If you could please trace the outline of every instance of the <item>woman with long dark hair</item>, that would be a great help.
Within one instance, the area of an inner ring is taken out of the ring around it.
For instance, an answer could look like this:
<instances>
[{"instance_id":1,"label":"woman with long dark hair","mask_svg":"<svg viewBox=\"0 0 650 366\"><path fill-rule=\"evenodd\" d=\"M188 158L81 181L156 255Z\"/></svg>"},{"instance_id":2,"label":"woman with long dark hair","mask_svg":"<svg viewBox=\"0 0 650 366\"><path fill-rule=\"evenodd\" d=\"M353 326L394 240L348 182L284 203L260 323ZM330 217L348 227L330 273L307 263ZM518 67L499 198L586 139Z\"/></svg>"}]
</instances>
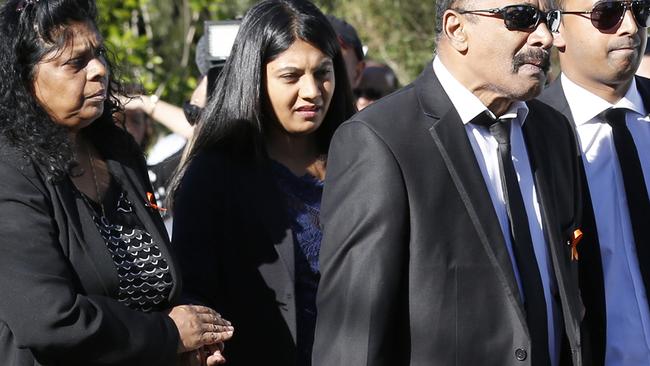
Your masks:
<instances>
[{"instance_id":1,"label":"woman with long dark hair","mask_svg":"<svg viewBox=\"0 0 650 366\"><path fill-rule=\"evenodd\" d=\"M318 253L320 245L319 208L326 168L325 159L334 129L354 113L353 101L337 37L324 15L310 2L302 0L265 0L251 8L243 19L230 56L218 80L211 101L207 106L175 182L172 195L175 219L172 240L180 262L187 296L192 301L214 307L237 326L237 333L226 347L225 355L230 365L256 365L270 362L280 365L309 365L315 324L315 294L318 282Z\"/></svg>"},{"instance_id":2,"label":"woman with long dark hair","mask_svg":"<svg viewBox=\"0 0 650 366\"><path fill-rule=\"evenodd\" d=\"M111 75L102 40L95 23L96 9L93 0L6 0L0 9L0 182L0 364L16 366L53 365L176 365L180 355L207 346L211 356L210 363L224 362L219 353L219 343L232 336L232 327L213 310L202 306L174 306L181 289L180 277L156 205L148 198L152 190L147 178L142 153L129 135L115 125L112 116L121 110L117 98L119 85ZM206 354L194 358L199 362Z\"/></svg>"}]
</instances>

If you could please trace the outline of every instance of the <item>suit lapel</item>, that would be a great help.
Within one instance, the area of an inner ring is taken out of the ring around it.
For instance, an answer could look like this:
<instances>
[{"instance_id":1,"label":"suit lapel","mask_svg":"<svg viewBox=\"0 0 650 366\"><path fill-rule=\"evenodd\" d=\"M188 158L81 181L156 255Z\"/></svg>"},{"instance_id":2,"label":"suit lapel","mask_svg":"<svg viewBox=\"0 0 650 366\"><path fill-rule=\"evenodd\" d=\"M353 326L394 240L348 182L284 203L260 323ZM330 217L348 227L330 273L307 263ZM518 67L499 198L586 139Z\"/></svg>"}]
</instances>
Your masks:
<instances>
[{"instance_id":1,"label":"suit lapel","mask_svg":"<svg viewBox=\"0 0 650 366\"><path fill-rule=\"evenodd\" d=\"M646 113L650 113L650 83L648 79L642 77L636 76L635 79L637 87L646 111ZM639 260L639 265L642 269L646 269L650 265L649 261ZM646 283L646 292L650 291Z\"/></svg>"},{"instance_id":2,"label":"suit lapel","mask_svg":"<svg viewBox=\"0 0 650 366\"><path fill-rule=\"evenodd\" d=\"M577 156L578 174L580 175L579 190L575 197L581 197L581 204L578 200L575 214L583 232L583 238L580 243L579 248L580 255L578 268L579 284L579 290L582 301L586 306L576 303L576 319L583 319L582 326L583 347L592 350L593 364L604 363L606 317L603 274L601 256L591 197L586 175L580 147L578 147ZM542 94L539 99L548 104L563 114L570 122L575 133L575 121L562 86L561 78L557 78ZM558 286L566 286L566 293L575 293L576 289L572 281L560 282L558 277ZM550 252L556 256L568 256L568 253L562 253L562 248L553 248L558 246L550 243ZM533 151L531 159L535 159L534 155L542 156L549 161L553 161L546 156L554 151ZM557 267L564 268L557 263L562 263L562 257L557 258L553 257L557 277ZM547 200L545 192L540 192L540 199ZM529 142L534 144L537 139L529 138ZM569 320L565 313L565 323L570 325ZM579 144L579 138L575 137L577 147ZM548 226L548 220L545 216L545 225ZM536 183L539 187L544 182ZM542 214L548 216L544 210ZM572 325L573 329L579 328Z\"/></svg>"},{"instance_id":3,"label":"suit lapel","mask_svg":"<svg viewBox=\"0 0 650 366\"><path fill-rule=\"evenodd\" d=\"M636 76L635 79L638 90L647 113L650 113L650 80L642 77Z\"/></svg>"},{"instance_id":4,"label":"suit lapel","mask_svg":"<svg viewBox=\"0 0 650 366\"><path fill-rule=\"evenodd\" d=\"M279 261L267 263L261 263L258 268L267 285L274 290L279 308L293 338L294 342L297 342L296 310L295 299L294 264L294 249L293 234L291 229L287 228L281 240L274 245L276 252L278 253Z\"/></svg>"},{"instance_id":5,"label":"suit lapel","mask_svg":"<svg viewBox=\"0 0 650 366\"><path fill-rule=\"evenodd\" d=\"M553 83L551 83L545 90L542 95L539 99L544 102L550 105L555 109L564 115L570 121L572 125L575 125L572 113L565 96L562 85L560 75Z\"/></svg>"},{"instance_id":6,"label":"suit lapel","mask_svg":"<svg viewBox=\"0 0 650 366\"><path fill-rule=\"evenodd\" d=\"M556 202L557 198L553 194L553 188L550 183L554 179L545 173L553 171L549 163L566 157L554 154L555 150L543 142L553 141L553 138L539 138L542 134L541 119L532 107L523 128L523 133L536 191L545 235L546 245L552 265L552 272L555 277L559 296L556 300L558 304L562 304L562 299L566 299L561 307L566 330L570 338L580 334L580 322L585 314L585 309L578 296L573 295L580 293L577 280L577 267L570 264L570 251L569 240L574 230L578 228L578 223L574 221L565 228L558 214ZM577 202L574 211L574 218L579 214L575 210L580 207L580 199L576 198ZM575 187L573 197L580 197L580 190ZM577 154L575 167L577 167L580 158ZM564 187L564 189L571 189L571 187Z\"/></svg>"},{"instance_id":7,"label":"suit lapel","mask_svg":"<svg viewBox=\"0 0 650 366\"><path fill-rule=\"evenodd\" d=\"M112 259L104 241L99 233L88 208L82 198L74 194L75 190L71 181L67 178L59 183L54 185L54 189L59 198L66 217L69 220L68 227L72 234L70 241L70 245L78 245L81 249L85 256L77 258L70 257L71 262L78 262L76 268L88 268L90 263L94 268L90 271L97 274L97 280L104 292L106 296L116 297L119 284L116 270Z\"/></svg>"},{"instance_id":8,"label":"suit lapel","mask_svg":"<svg viewBox=\"0 0 650 366\"><path fill-rule=\"evenodd\" d=\"M246 186L245 192L250 192L242 196L251 201L249 207L254 207L253 212L256 218L255 222L261 223L261 227L267 239L259 240L258 245L272 245L279 259L275 261L261 263L258 268L268 287L274 290L281 313L290 331L295 342L297 338L295 298L295 259L293 231L286 215L286 203L275 182L272 178L270 167L265 166L260 168L252 168L242 176L246 177L242 181ZM253 177L246 175L253 173ZM260 250L267 251L267 247Z\"/></svg>"},{"instance_id":9,"label":"suit lapel","mask_svg":"<svg viewBox=\"0 0 650 366\"><path fill-rule=\"evenodd\" d=\"M471 219L472 225L478 234L482 246L491 261L495 266L509 296L510 300L518 310L518 314L521 320L525 322L524 311L511 260L507 250L505 241L486 184L467 136L465 128L457 112L444 92L440 83L429 65L423 74L416 82L417 93L424 112L430 119L431 124L429 131L436 147L439 151L443 159L455 186Z\"/></svg>"},{"instance_id":10,"label":"suit lapel","mask_svg":"<svg viewBox=\"0 0 650 366\"><path fill-rule=\"evenodd\" d=\"M532 131L535 123L540 123L536 120L534 111L530 110L529 114L526 121L523 126L523 134L537 197L540 202L539 206L542 219L547 247L552 256L552 260L554 272L556 279L572 278L572 274L566 273L567 268L559 263L565 257L570 255L567 249L563 244L570 236L571 232L562 232L556 229L562 227L552 211L555 206L553 203L554 199L550 194L549 189L549 185L543 169L539 169L537 157L542 156L544 159L553 160L551 156L553 151L550 147L539 143L545 139L534 138L539 135ZM567 230L572 231L576 228L572 226Z\"/></svg>"},{"instance_id":11,"label":"suit lapel","mask_svg":"<svg viewBox=\"0 0 650 366\"><path fill-rule=\"evenodd\" d=\"M253 179L248 181L255 182L254 186L251 186L249 191L253 192L254 202L256 205L256 214L265 232L272 242L288 278L293 284L295 275L294 241L291 227L286 215L286 203L273 178L269 167L265 166L257 172L262 176L258 179Z\"/></svg>"},{"instance_id":12,"label":"suit lapel","mask_svg":"<svg viewBox=\"0 0 650 366\"><path fill-rule=\"evenodd\" d=\"M284 230L284 234L282 235L282 239L274 245L275 249L276 250L288 277L288 278L293 285L295 277L295 259L294 244L293 233L290 227L289 227ZM267 231L270 232L270 229L267 228Z\"/></svg>"}]
</instances>

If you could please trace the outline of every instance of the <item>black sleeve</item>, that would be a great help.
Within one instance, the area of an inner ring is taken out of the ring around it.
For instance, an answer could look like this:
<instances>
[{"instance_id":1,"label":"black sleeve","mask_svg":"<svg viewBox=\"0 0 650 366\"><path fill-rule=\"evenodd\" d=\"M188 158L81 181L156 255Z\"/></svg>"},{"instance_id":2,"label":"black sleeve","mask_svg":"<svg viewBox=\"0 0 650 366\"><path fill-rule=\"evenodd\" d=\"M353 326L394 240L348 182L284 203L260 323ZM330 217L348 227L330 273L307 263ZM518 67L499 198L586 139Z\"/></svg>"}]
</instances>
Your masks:
<instances>
[{"instance_id":1,"label":"black sleeve","mask_svg":"<svg viewBox=\"0 0 650 366\"><path fill-rule=\"evenodd\" d=\"M321 221L324 226L324 235L320 253L321 277L317 297L318 315L313 356L313 366L358 365L383 365L404 364L405 357L393 332L399 328L398 319L408 321L401 316L401 303L405 300L403 277L407 273L408 251L407 197L401 171L395 158L386 144L372 129L359 122L348 122L339 128L332 141L327 165L328 169L322 204Z\"/></svg>"},{"instance_id":2,"label":"black sleeve","mask_svg":"<svg viewBox=\"0 0 650 366\"><path fill-rule=\"evenodd\" d=\"M172 244L183 275L183 302L203 305L216 308L219 278L219 267L217 261L219 254L218 246L225 231L223 226L225 218L224 200L225 190L222 182L227 178L221 176L224 171L223 160L217 153L205 153L197 156L187 168L175 196L173 211L174 216Z\"/></svg>"},{"instance_id":3,"label":"black sleeve","mask_svg":"<svg viewBox=\"0 0 650 366\"><path fill-rule=\"evenodd\" d=\"M16 168L5 163L0 163L0 241L0 319L5 322L13 334L13 341L19 348L28 349L41 364L77 365L175 365L178 342L178 332L173 322L166 314L160 313L145 314L128 308L112 298L93 295L85 296L77 291L74 270L64 253L58 240L57 224L54 219L50 197L43 181L32 174L24 174Z\"/></svg>"}]
</instances>

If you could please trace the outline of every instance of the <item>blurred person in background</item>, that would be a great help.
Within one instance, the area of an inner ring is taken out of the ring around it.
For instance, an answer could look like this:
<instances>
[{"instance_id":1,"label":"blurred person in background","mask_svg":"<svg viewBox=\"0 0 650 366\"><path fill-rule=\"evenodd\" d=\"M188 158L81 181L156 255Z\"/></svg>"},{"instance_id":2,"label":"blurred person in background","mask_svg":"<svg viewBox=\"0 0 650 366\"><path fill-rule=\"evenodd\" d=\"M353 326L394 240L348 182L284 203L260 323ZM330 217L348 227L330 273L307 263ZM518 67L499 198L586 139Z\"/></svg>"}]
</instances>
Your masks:
<instances>
[{"instance_id":1,"label":"blurred person in background","mask_svg":"<svg viewBox=\"0 0 650 366\"><path fill-rule=\"evenodd\" d=\"M8 0L0 8L0 187L0 294L0 364L18 366L51 365L174 365L180 360L211 364L223 363L220 344L232 336L233 328L213 310L203 306L175 305L181 291L180 275L158 212L146 193L151 191L141 150L127 133L115 125L113 116L121 111L116 97L121 91L120 85L111 74L101 36L97 31L95 2L88 0Z\"/></svg>"},{"instance_id":2,"label":"blurred person in background","mask_svg":"<svg viewBox=\"0 0 650 366\"><path fill-rule=\"evenodd\" d=\"M226 348L225 355L230 365L262 365L270 362L279 365L310 365L311 353L316 314L315 299L319 276L318 256L321 237L319 214L321 195L326 172L325 162L331 137L338 125L353 114L355 110L338 39L327 19L312 3L302 0L265 0L252 7L243 19L233 50L224 67L211 100L206 107L179 173L172 185L173 210L175 215L173 244L181 265L186 296L193 302L213 307L237 325L237 332Z\"/></svg>"},{"instance_id":3,"label":"blurred person in background","mask_svg":"<svg viewBox=\"0 0 650 366\"><path fill-rule=\"evenodd\" d=\"M165 126L172 133L161 137L155 142L148 154L147 163L152 166L159 164L165 160L169 160L178 163L182 154L182 150L186 143L193 135L194 128L202 109L205 105L210 94L214 88L214 84L222 65L218 65L209 59L207 39L204 34L196 44L195 61L199 74L198 83L189 100L185 101L181 107L171 104L160 99L157 94L146 95L143 90L139 93L133 93L131 98L122 98L126 111L137 111L145 114L153 120Z\"/></svg>"},{"instance_id":4,"label":"blurred person in background","mask_svg":"<svg viewBox=\"0 0 650 366\"><path fill-rule=\"evenodd\" d=\"M327 18L335 31L336 32L341 49L347 72L349 84L352 89L356 88L358 85L365 66L365 56L362 43L355 28L346 21L331 15L327 15Z\"/></svg>"},{"instance_id":5,"label":"blurred person in background","mask_svg":"<svg viewBox=\"0 0 650 366\"><path fill-rule=\"evenodd\" d=\"M173 133L186 140L191 138L193 133L193 128L187 119L182 108L160 99L156 94L150 95L138 95L132 98L123 100L126 111L133 110L141 111L154 121L164 126Z\"/></svg>"},{"instance_id":6,"label":"blurred person in background","mask_svg":"<svg viewBox=\"0 0 650 366\"><path fill-rule=\"evenodd\" d=\"M117 126L126 130L133 138L142 151L146 153L147 150L151 142L154 133L153 122L151 118L141 109L126 109L114 115L114 119ZM138 96L144 94L144 89L142 85L136 84L125 85L124 93L127 98L130 96L134 95ZM126 101L128 104L128 99Z\"/></svg>"},{"instance_id":7,"label":"blurred person in background","mask_svg":"<svg viewBox=\"0 0 650 366\"><path fill-rule=\"evenodd\" d=\"M361 110L377 100L391 93L399 88L399 83L397 77L391 68L385 64L368 61L363 71L360 82L354 90L354 94L356 98L356 105L358 110Z\"/></svg>"}]
</instances>

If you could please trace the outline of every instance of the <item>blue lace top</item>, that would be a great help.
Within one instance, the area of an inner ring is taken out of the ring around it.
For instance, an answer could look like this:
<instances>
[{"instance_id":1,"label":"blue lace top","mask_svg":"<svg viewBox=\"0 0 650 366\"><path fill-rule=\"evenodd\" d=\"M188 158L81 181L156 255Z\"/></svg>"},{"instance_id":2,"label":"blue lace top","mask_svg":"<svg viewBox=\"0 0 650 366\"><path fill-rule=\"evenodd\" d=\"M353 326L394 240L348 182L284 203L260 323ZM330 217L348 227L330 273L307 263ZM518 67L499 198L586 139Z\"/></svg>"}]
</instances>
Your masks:
<instances>
[{"instance_id":1,"label":"blue lace top","mask_svg":"<svg viewBox=\"0 0 650 366\"><path fill-rule=\"evenodd\" d=\"M297 365L302 366L311 365L311 356L316 320L316 292L320 276L318 259L322 235L319 217L323 186L323 182L312 176L307 174L301 177L295 176L290 170L280 163L272 161L272 169L274 177L278 186L285 196L287 204L287 211L293 234L294 242L297 334Z\"/></svg>"}]
</instances>

